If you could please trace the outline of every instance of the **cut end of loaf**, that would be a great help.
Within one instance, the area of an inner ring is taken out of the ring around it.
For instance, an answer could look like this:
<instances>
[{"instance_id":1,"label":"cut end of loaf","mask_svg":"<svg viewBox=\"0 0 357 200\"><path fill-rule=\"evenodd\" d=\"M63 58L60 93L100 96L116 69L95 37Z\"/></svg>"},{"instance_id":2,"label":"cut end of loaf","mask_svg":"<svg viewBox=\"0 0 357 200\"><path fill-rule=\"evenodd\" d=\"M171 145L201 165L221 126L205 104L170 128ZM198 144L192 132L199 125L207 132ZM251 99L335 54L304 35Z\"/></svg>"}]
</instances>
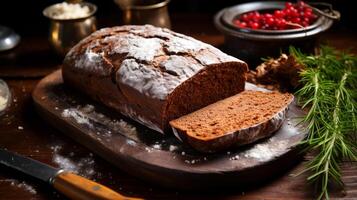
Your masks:
<instances>
[{"instance_id":1,"label":"cut end of loaf","mask_svg":"<svg viewBox=\"0 0 357 200\"><path fill-rule=\"evenodd\" d=\"M258 130L262 133L255 133L256 136L250 135L243 136L250 139L239 137L239 134L247 134L247 130L253 127L261 126L263 127L276 116L284 112L292 101L294 97L290 94L284 94L277 92L271 92L251 91L247 90L234 96L224 99L187 115L171 121L170 124L180 135L192 141L197 141L202 144L207 143L207 146L218 141L217 139L227 135L236 134L237 136L230 141L224 141L225 144L214 144L219 148L223 148L218 146L222 145L231 146L235 143L241 144L245 144L256 141L264 135L268 136L271 132L275 131L280 127L282 120L278 120L280 124L279 124L274 128L270 128L266 130ZM263 133L265 131L270 133Z\"/></svg>"},{"instance_id":2,"label":"cut end of loaf","mask_svg":"<svg viewBox=\"0 0 357 200\"><path fill-rule=\"evenodd\" d=\"M169 121L193 112L208 105L236 94L242 92L245 86L245 75L247 68L245 63L230 62L232 63L224 63L221 65L214 65L208 66L205 70L198 73L176 88L173 93L170 94L167 100L167 108L165 112L166 119L164 121L165 130L170 130Z\"/></svg>"}]
</instances>

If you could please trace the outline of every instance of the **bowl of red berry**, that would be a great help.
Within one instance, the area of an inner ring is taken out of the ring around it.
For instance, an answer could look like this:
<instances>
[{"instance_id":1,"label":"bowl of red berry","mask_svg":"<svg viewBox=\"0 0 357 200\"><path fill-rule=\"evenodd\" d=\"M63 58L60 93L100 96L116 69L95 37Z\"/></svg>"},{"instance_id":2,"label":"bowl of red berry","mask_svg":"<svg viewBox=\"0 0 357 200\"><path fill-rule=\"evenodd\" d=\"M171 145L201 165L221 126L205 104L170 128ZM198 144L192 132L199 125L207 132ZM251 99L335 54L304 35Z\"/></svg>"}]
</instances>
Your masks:
<instances>
[{"instance_id":1,"label":"bowl of red berry","mask_svg":"<svg viewBox=\"0 0 357 200\"><path fill-rule=\"evenodd\" d=\"M333 23L332 15L329 15L327 10L322 11L301 1L295 3L276 1L262 1L256 2L245 3L226 8L217 13L214 20L215 25L225 36L225 41L224 48L227 52L248 62L251 66L256 64L261 61L261 58L267 57L278 56L282 51L286 51L289 46L294 46L307 53L313 52L318 45L319 41L319 35L331 27ZM339 13L330 9L334 14Z\"/></svg>"}]
</instances>

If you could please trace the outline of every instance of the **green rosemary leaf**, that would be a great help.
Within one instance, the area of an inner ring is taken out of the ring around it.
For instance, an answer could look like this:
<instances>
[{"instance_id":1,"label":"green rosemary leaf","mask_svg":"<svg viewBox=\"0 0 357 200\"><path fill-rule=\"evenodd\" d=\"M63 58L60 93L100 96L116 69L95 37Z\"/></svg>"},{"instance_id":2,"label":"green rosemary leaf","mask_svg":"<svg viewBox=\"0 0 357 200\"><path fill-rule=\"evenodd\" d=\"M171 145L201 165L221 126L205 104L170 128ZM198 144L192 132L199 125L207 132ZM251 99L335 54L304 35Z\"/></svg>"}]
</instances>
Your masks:
<instances>
[{"instance_id":1,"label":"green rosemary leaf","mask_svg":"<svg viewBox=\"0 0 357 200\"><path fill-rule=\"evenodd\" d=\"M304 108L310 108L303 120L307 125L309 132L308 136L303 143L308 145L308 149L313 149L318 151L316 157L309 162L306 168L310 173L308 180L316 184L319 191L318 199L329 199L328 190L329 183L333 182L342 185L339 163L343 160L357 160L357 106L356 102L357 96L357 56L340 52L328 46L322 46L319 55L316 56L306 55L297 49L290 47L290 54L294 56L298 62L306 67L305 70L300 73L302 88L297 91L298 103Z\"/></svg>"}]
</instances>

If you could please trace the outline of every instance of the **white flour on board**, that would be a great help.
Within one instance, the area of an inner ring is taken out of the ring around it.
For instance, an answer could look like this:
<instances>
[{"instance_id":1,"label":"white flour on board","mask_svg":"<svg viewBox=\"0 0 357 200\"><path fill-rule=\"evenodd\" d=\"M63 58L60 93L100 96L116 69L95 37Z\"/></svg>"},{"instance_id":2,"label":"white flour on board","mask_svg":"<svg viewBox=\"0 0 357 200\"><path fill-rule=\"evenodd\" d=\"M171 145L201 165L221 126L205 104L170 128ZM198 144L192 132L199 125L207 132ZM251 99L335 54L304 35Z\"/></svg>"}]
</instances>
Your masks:
<instances>
[{"instance_id":1,"label":"white flour on board","mask_svg":"<svg viewBox=\"0 0 357 200\"><path fill-rule=\"evenodd\" d=\"M95 174L95 161L91 152L87 155L82 157L77 158L74 152L70 152L68 155L64 155L60 154L60 150L62 149L62 145L56 145L51 147L53 151L54 155L53 156L52 161L58 165L58 168L64 169L64 170L73 172L77 174L82 175L88 178L92 178Z\"/></svg>"},{"instance_id":2,"label":"white flour on board","mask_svg":"<svg viewBox=\"0 0 357 200\"><path fill-rule=\"evenodd\" d=\"M64 109L62 113L62 117L67 117L65 118L71 117L75 119L77 123L82 124L84 124L91 125L88 118L85 116L80 112L79 112L74 108L70 108L68 109Z\"/></svg>"},{"instance_id":3,"label":"white flour on board","mask_svg":"<svg viewBox=\"0 0 357 200\"><path fill-rule=\"evenodd\" d=\"M84 124L90 127L95 128L95 124L100 124L107 128L116 132L125 133L130 139L138 140L137 136L138 134L136 127L128 123L122 119L116 120L118 119L112 119L102 114L95 111L95 107L93 105L87 104L88 105L74 107L65 109L62 111L61 116L67 118L72 118L79 124ZM96 134L101 135L108 137L112 136L111 135L111 131L106 132L101 130L101 132L97 131Z\"/></svg>"},{"instance_id":4,"label":"white flour on board","mask_svg":"<svg viewBox=\"0 0 357 200\"><path fill-rule=\"evenodd\" d=\"M272 138L267 141L263 143L259 144L257 144L254 146L249 150L243 153L243 155L239 155L238 157L242 157L242 156L246 158L254 158L260 161L266 161L271 159L276 156L278 156L278 154L283 152L286 148L287 142L289 141L285 140L282 140L276 141Z\"/></svg>"},{"instance_id":5,"label":"white flour on board","mask_svg":"<svg viewBox=\"0 0 357 200\"><path fill-rule=\"evenodd\" d=\"M37 194L37 192L34 187L30 185L24 181L21 181L21 182L17 180L13 179L3 179L5 180L0 180L0 182L6 182L10 183L10 185L24 190L25 191L32 194Z\"/></svg>"}]
</instances>

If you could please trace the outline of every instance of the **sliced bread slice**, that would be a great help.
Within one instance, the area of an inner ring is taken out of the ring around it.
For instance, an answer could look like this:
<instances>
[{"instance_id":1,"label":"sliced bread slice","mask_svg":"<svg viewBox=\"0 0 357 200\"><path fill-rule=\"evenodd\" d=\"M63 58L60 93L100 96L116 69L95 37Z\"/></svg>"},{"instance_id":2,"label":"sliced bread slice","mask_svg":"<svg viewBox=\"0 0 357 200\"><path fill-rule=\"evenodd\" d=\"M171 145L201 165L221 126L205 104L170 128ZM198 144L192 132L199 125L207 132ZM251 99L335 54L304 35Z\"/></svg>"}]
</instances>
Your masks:
<instances>
[{"instance_id":1,"label":"sliced bread slice","mask_svg":"<svg viewBox=\"0 0 357 200\"><path fill-rule=\"evenodd\" d=\"M258 140L272 135L283 123L289 105L293 100L293 95L287 93L254 91L247 90L238 94L212 104L187 115L181 117L177 119L169 121L175 135L181 140L187 143L197 150L204 152L214 152L254 142Z\"/></svg>"}]
</instances>

